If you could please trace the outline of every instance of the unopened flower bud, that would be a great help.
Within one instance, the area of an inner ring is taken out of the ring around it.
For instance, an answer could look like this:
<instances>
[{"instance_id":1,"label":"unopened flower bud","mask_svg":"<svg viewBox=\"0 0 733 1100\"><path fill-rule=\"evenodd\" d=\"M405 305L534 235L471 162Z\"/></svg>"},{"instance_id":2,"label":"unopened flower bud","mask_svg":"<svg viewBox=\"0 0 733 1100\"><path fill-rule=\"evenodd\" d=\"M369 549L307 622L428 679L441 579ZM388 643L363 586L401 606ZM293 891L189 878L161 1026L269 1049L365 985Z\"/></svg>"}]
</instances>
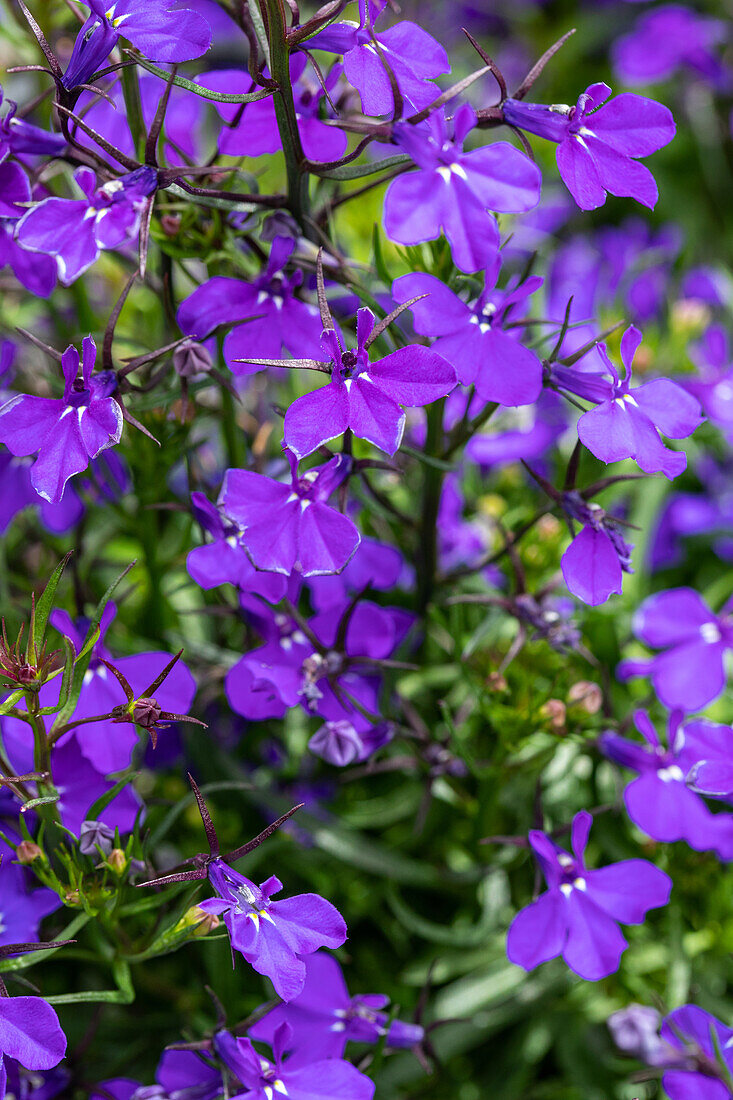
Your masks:
<instances>
[{"instance_id":1,"label":"unopened flower bud","mask_svg":"<svg viewBox=\"0 0 733 1100\"><path fill-rule=\"evenodd\" d=\"M190 929L195 936L205 936L220 925L220 921L217 915L208 913L198 906L193 906L187 910L174 929L175 932L183 932Z\"/></svg>"},{"instance_id":2,"label":"unopened flower bud","mask_svg":"<svg viewBox=\"0 0 733 1100\"><path fill-rule=\"evenodd\" d=\"M187 339L179 345L173 353L173 365L178 375L183 378L192 378L199 374L210 372L214 363L208 351L203 345L192 339Z\"/></svg>"},{"instance_id":3,"label":"unopened flower bud","mask_svg":"<svg viewBox=\"0 0 733 1100\"><path fill-rule=\"evenodd\" d=\"M94 855L99 847L106 854L111 851L114 839L114 830L101 822L94 820L87 820L81 823L79 838L79 850L86 855Z\"/></svg>"},{"instance_id":4,"label":"unopened flower bud","mask_svg":"<svg viewBox=\"0 0 733 1100\"><path fill-rule=\"evenodd\" d=\"M64 896L64 900L65 904L70 905L75 905L79 904L80 900L80 893L77 889L69 892Z\"/></svg>"},{"instance_id":5,"label":"unopened flower bud","mask_svg":"<svg viewBox=\"0 0 733 1100\"><path fill-rule=\"evenodd\" d=\"M561 523L557 517L548 514L541 517L536 524L536 529L538 537L542 542L548 542L554 540L559 535L561 528Z\"/></svg>"},{"instance_id":6,"label":"unopened flower bud","mask_svg":"<svg viewBox=\"0 0 733 1100\"><path fill-rule=\"evenodd\" d=\"M601 688L592 681L578 681L569 688L567 699L569 704L574 705L579 709L590 715L597 714L602 705L603 698Z\"/></svg>"},{"instance_id":7,"label":"unopened flower bud","mask_svg":"<svg viewBox=\"0 0 733 1100\"><path fill-rule=\"evenodd\" d=\"M15 853L17 861L21 864L26 865L32 864L37 859L44 858L44 854L41 848L33 842L24 840L18 846Z\"/></svg>"},{"instance_id":8,"label":"unopened flower bud","mask_svg":"<svg viewBox=\"0 0 733 1100\"><path fill-rule=\"evenodd\" d=\"M493 671L487 676L486 685L490 691L503 692L508 690L508 684L505 677L499 671Z\"/></svg>"},{"instance_id":9,"label":"unopened flower bud","mask_svg":"<svg viewBox=\"0 0 733 1100\"><path fill-rule=\"evenodd\" d=\"M106 861L108 867L118 875L122 875L126 869L127 865L127 858L123 850L119 848L113 848Z\"/></svg>"},{"instance_id":10,"label":"unopened flower bud","mask_svg":"<svg viewBox=\"0 0 733 1100\"><path fill-rule=\"evenodd\" d=\"M540 709L540 714L548 723L552 729L558 731L564 729L566 718L566 705L562 700L556 699L549 699Z\"/></svg>"},{"instance_id":11,"label":"unopened flower bud","mask_svg":"<svg viewBox=\"0 0 733 1100\"><path fill-rule=\"evenodd\" d=\"M181 224L181 219L180 215L172 214L163 214L160 219L161 228L167 237L173 238L178 234Z\"/></svg>"},{"instance_id":12,"label":"unopened flower bud","mask_svg":"<svg viewBox=\"0 0 733 1100\"><path fill-rule=\"evenodd\" d=\"M136 724L148 730L154 729L161 719L162 709L155 698L141 697L135 703L132 712L132 716Z\"/></svg>"}]
</instances>

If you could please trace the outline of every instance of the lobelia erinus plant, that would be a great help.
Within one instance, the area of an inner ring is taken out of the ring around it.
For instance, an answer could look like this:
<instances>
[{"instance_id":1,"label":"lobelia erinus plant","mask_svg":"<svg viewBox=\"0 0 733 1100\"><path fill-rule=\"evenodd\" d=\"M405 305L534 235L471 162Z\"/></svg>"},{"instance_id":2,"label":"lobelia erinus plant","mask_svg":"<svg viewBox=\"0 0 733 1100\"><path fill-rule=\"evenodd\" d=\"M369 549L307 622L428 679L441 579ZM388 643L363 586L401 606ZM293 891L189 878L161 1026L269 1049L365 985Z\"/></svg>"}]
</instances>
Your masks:
<instances>
[{"instance_id":1,"label":"lobelia erinus plant","mask_svg":"<svg viewBox=\"0 0 733 1100\"><path fill-rule=\"evenodd\" d=\"M302 11L295 0L134 0L66 6L1 0L0 46L10 55L0 127L0 260L4 268L0 373L0 594L0 1097L352 1100L411 1097L627 1096L626 1072L599 1023L673 1098L733 1096L730 1012L702 957L728 943L729 905L702 920L694 899L721 890L733 852L733 714L726 699L731 549L725 274L686 251L676 227L649 220L674 173L653 156L677 136L668 97L691 139L706 130L689 112L731 89L713 20L659 10L660 46L697 81L687 96L615 91L583 62L592 12L552 43L541 14L440 3L411 19L389 0L334 0ZM616 44L617 84L653 73L638 57L651 20L646 16ZM708 536L700 570L679 548L693 535ZM681 51L681 26L701 39Z\"/></svg>"}]
</instances>

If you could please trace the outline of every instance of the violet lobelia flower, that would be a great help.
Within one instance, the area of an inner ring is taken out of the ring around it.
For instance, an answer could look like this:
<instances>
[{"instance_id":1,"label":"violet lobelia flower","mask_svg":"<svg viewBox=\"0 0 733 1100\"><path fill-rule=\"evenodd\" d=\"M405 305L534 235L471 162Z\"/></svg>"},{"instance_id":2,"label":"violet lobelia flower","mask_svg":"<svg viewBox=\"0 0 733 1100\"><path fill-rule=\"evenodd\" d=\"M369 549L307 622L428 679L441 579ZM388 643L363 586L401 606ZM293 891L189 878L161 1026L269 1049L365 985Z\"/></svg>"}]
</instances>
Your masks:
<instances>
[{"instance_id":1,"label":"violet lobelia flower","mask_svg":"<svg viewBox=\"0 0 733 1100\"><path fill-rule=\"evenodd\" d=\"M343 719L325 722L308 741L308 748L313 754L338 767L343 767L356 762L361 762L367 759L392 739L394 732L390 722L381 722L359 733L350 721Z\"/></svg>"},{"instance_id":2,"label":"violet lobelia flower","mask_svg":"<svg viewBox=\"0 0 733 1100\"><path fill-rule=\"evenodd\" d=\"M625 84L647 85L667 79L681 68L686 68L707 82L724 91L731 77L716 55L715 47L725 42L728 29L724 20L710 19L680 4L662 4L640 16L632 30L614 41L612 54L614 70Z\"/></svg>"},{"instance_id":3,"label":"violet lobelia flower","mask_svg":"<svg viewBox=\"0 0 733 1100\"><path fill-rule=\"evenodd\" d=\"M207 878L219 897L200 901L198 906L205 911L222 917L229 933L232 949L238 951L257 972L270 978L277 994L288 1002L302 992L306 976L304 957L322 947L337 948L345 942L347 935L345 922L333 905L319 895L307 893L276 901L271 898L284 887L277 877L272 876L258 886L218 859L209 864Z\"/></svg>"},{"instance_id":4,"label":"violet lobelia flower","mask_svg":"<svg viewBox=\"0 0 733 1100\"><path fill-rule=\"evenodd\" d=\"M409 1048L420 1042L424 1034L422 1027L396 1019L390 1021L389 1016L384 1010L389 1002L386 996L373 994L350 996L338 960L324 952L318 952L305 959L306 979L302 992L288 1004L277 1006L255 1023L248 1031L249 1037L273 1045L276 1032L284 1022L292 1029L287 1046L294 1062L310 1062L342 1057L348 1041L377 1044L385 1036L386 1045L393 1048Z\"/></svg>"},{"instance_id":5,"label":"violet lobelia flower","mask_svg":"<svg viewBox=\"0 0 733 1100\"><path fill-rule=\"evenodd\" d=\"M726 604L720 615L714 614L699 594L691 588L681 587L656 593L644 600L634 615L633 628L636 637L646 645L663 651L650 658L635 658L622 661L617 670L617 677L623 681L636 676L649 676L660 701L670 709L678 708L686 712L702 709L722 692L726 684L725 653L733 647L733 602Z\"/></svg>"},{"instance_id":6,"label":"violet lobelia flower","mask_svg":"<svg viewBox=\"0 0 733 1100\"><path fill-rule=\"evenodd\" d=\"M12 100L8 100L9 109L0 121L0 161L4 160L9 154L47 156L51 157L62 153L67 144L65 136L42 129L17 114L17 104ZM2 87L0 84L0 106L4 98Z\"/></svg>"},{"instance_id":7,"label":"violet lobelia flower","mask_svg":"<svg viewBox=\"0 0 733 1100\"><path fill-rule=\"evenodd\" d=\"M156 1069L156 1085L144 1086L129 1078L116 1078L100 1082L89 1095L89 1100L215 1100L222 1095L223 1087L221 1072L196 1053L186 1050L165 1050Z\"/></svg>"},{"instance_id":8,"label":"violet lobelia flower","mask_svg":"<svg viewBox=\"0 0 733 1100\"><path fill-rule=\"evenodd\" d=\"M19 220L16 237L23 249L55 257L60 282L68 287L98 258L100 250L116 249L129 241L138 230L145 201L158 187L158 176L155 168L146 165L97 187L94 172L87 168L78 168L74 175L75 182L85 195L83 199L47 198L34 206Z\"/></svg>"},{"instance_id":9,"label":"violet lobelia flower","mask_svg":"<svg viewBox=\"0 0 733 1100\"><path fill-rule=\"evenodd\" d=\"M586 372L559 365L553 365L551 378L556 387L598 404L579 418L577 427L579 440L600 460L608 464L632 457L645 473L660 472L672 480L686 469L686 454L667 449L660 438L660 433L674 439L682 439L692 434L702 421L699 402L681 387L668 379L658 378L631 389L632 361L641 341L641 333L633 326L629 326L621 338L621 359L627 371L622 381L603 344L598 344L597 349L611 377L610 381L601 372Z\"/></svg>"},{"instance_id":10,"label":"violet lobelia flower","mask_svg":"<svg viewBox=\"0 0 733 1100\"><path fill-rule=\"evenodd\" d=\"M577 492L562 493L562 506L568 519L583 524L581 531L574 538L562 557L561 568L568 590L579 599L591 606L602 604L614 593L621 595L623 573L632 573L631 554L633 547L625 541L619 523L598 504L586 500Z\"/></svg>"},{"instance_id":11,"label":"violet lobelia flower","mask_svg":"<svg viewBox=\"0 0 733 1100\"><path fill-rule=\"evenodd\" d=\"M572 855L563 850L546 834L537 830L530 831L529 841L547 882L548 890L519 913L512 922L507 936L507 953L510 960L528 971L548 960L561 955L568 966L584 980L595 981L615 972L627 943L617 924L642 924L649 909L667 905L673 881L667 875L648 861L637 859L627 860L595 870L585 868L584 854L592 821L590 813L582 811L574 817L572 825Z\"/></svg>"},{"instance_id":12,"label":"violet lobelia flower","mask_svg":"<svg viewBox=\"0 0 733 1100\"><path fill-rule=\"evenodd\" d=\"M287 579L281 575L257 570L250 559L241 538L243 531L243 526L227 514L223 505L215 506L201 493L195 492L190 495L193 514L201 527L212 536L213 541L204 545L195 547L187 555L187 568L190 576L201 588L208 589L224 584L232 584L242 592L252 593L276 604L284 597L287 587Z\"/></svg>"},{"instance_id":13,"label":"violet lobelia flower","mask_svg":"<svg viewBox=\"0 0 733 1100\"><path fill-rule=\"evenodd\" d=\"M625 1054L651 1066L665 1066L685 1061L680 1054L660 1037L659 1030L662 1019L657 1009L637 1004L632 1004L611 1014L607 1021L607 1025L617 1047Z\"/></svg>"},{"instance_id":14,"label":"violet lobelia flower","mask_svg":"<svg viewBox=\"0 0 733 1100\"><path fill-rule=\"evenodd\" d=\"M10 997L0 976L0 1100L6 1096L7 1078L5 1059L13 1059L27 1070L47 1070L57 1066L66 1052L66 1038L61 1028L56 1012L42 997L32 996ZM50 947L60 946L72 940L44 943L22 943L6 945L0 948L0 959Z\"/></svg>"},{"instance_id":15,"label":"violet lobelia flower","mask_svg":"<svg viewBox=\"0 0 733 1100\"><path fill-rule=\"evenodd\" d=\"M321 323L318 310L294 296L302 280L302 272L285 275L284 269L295 247L295 241L282 236L275 236L267 264L261 275L251 282L216 275L195 290L179 307L177 318L183 333L200 338L206 337L218 326L236 326L225 338L223 348L224 359L234 374L250 374L263 368L250 362L249 358L277 358L285 351L297 357L308 356L318 357L321 353Z\"/></svg>"},{"instance_id":16,"label":"violet lobelia flower","mask_svg":"<svg viewBox=\"0 0 733 1100\"><path fill-rule=\"evenodd\" d=\"M667 745L661 742L647 712L639 710L634 714L634 721L645 742L643 746L609 731L600 737L600 748L612 761L639 773L625 788L624 801L631 820L652 838L667 843L683 840L697 851L713 850L724 860L733 859L733 814L712 814L698 793L691 788L699 771L704 792L707 785L719 788L714 792L718 797L731 795L733 784L728 788L733 732L730 727L699 721L683 724L683 714L676 710L669 716Z\"/></svg>"},{"instance_id":17,"label":"violet lobelia flower","mask_svg":"<svg viewBox=\"0 0 733 1100\"><path fill-rule=\"evenodd\" d=\"M671 1100L729 1100L731 1093L725 1081L733 1072L733 1029L725 1025L711 1014L694 1005L688 1004L675 1009L664 1019L660 1038L674 1051L662 1080L663 1088ZM722 1066L718 1057L722 1055Z\"/></svg>"},{"instance_id":18,"label":"violet lobelia flower","mask_svg":"<svg viewBox=\"0 0 733 1100\"><path fill-rule=\"evenodd\" d=\"M438 90L432 80L451 70L446 50L433 36L412 21L403 20L385 30L376 31L374 25L385 11L387 0L359 0L359 25L347 22L333 23L307 40L307 49L318 49L342 55L344 74L349 82L360 94L363 112L368 115L381 115L394 112L394 96L386 65L389 67L402 95L416 111L420 111L435 100Z\"/></svg>"},{"instance_id":19,"label":"violet lobelia flower","mask_svg":"<svg viewBox=\"0 0 733 1100\"><path fill-rule=\"evenodd\" d=\"M31 482L38 495L50 503L57 503L62 499L67 480L86 469L90 461L120 440L123 421L122 408L112 395L117 389L116 375L111 370L92 374L96 358L96 346L92 337L84 337L82 344L81 375L79 353L72 345L62 354L61 363L65 381L64 395L60 400L20 394L0 407L0 440L14 456L38 454L31 470Z\"/></svg>"},{"instance_id":20,"label":"violet lobelia flower","mask_svg":"<svg viewBox=\"0 0 733 1100\"><path fill-rule=\"evenodd\" d=\"M15 852L4 842L0 842L0 945L37 939L41 920L56 910L61 903L56 893L46 888L29 889L29 873L24 867L17 865Z\"/></svg>"},{"instance_id":21,"label":"violet lobelia flower","mask_svg":"<svg viewBox=\"0 0 733 1100\"><path fill-rule=\"evenodd\" d=\"M291 1030L287 1024L282 1024L273 1038L273 1062L260 1056L248 1038L236 1038L227 1032L220 1031L215 1037L215 1047L219 1056L241 1083L243 1089L232 1096L232 1100L269 1100L282 1096L297 1100L372 1100L375 1088L374 1083L349 1062L334 1058L304 1063L300 1060L284 1059Z\"/></svg>"},{"instance_id":22,"label":"violet lobelia flower","mask_svg":"<svg viewBox=\"0 0 733 1100\"><path fill-rule=\"evenodd\" d=\"M675 135L675 125L669 108L650 99L631 93L624 93L607 102L612 89L602 81L590 86L579 96L575 106L559 105L548 106L509 98L502 105L505 120L511 125L557 143L556 160L561 177L581 209L591 210L603 205L607 194L632 198L653 209L658 197L658 190L651 172L635 158L647 156L668 144Z\"/></svg>"},{"instance_id":23,"label":"violet lobelia flower","mask_svg":"<svg viewBox=\"0 0 733 1100\"><path fill-rule=\"evenodd\" d=\"M9 265L18 281L35 296L47 298L51 294L56 282L56 264L52 257L33 254L22 248L15 239L16 225L25 212L32 197L30 181L20 165L12 161L5 161L0 164L0 268Z\"/></svg>"},{"instance_id":24,"label":"violet lobelia flower","mask_svg":"<svg viewBox=\"0 0 733 1100\"><path fill-rule=\"evenodd\" d=\"M300 459L308 456L323 444L349 430L392 456L399 449L405 425L405 415L401 406L424 406L448 394L456 384L455 370L445 359L430 349L415 344L400 348L379 360L370 362L368 352L370 345L384 327L384 321L375 327L375 318L371 310L362 307L357 314L357 348L345 350L335 328L325 328L321 346L331 361L320 365L330 373L329 384L299 398L288 408L284 423L284 442Z\"/></svg>"},{"instance_id":25,"label":"violet lobelia flower","mask_svg":"<svg viewBox=\"0 0 733 1100\"><path fill-rule=\"evenodd\" d=\"M304 152L308 159L315 162L326 162L340 159L346 151L348 139L343 131L321 120L320 111L324 99L334 88L341 71L336 67L326 76L323 87L307 69L307 58L302 54L291 56L290 66L294 111ZM282 148L273 98L269 97L248 104L242 112L240 104L215 103L217 111L227 124L222 128L219 139L219 150L223 155L256 157L261 155L278 153ZM251 91L251 77L241 70L220 70L205 74L200 79L200 83L212 90L230 94L245 93Z\"/></svg>"},{"instance_id":26,"label":"violet lobelia flower","mask_svg":"<svg viewBox=\"0 0 733 1100\"><path fill-rule=\"evenodd\" d=\"M413 160L417 169L395 179L388 185L384 203L384 226L388 237L401 244L414 245L438 238L443 231L450 243L455 264L464 272L474 272L487 266L499 248L499 233L496 219L489 211L521 213L532 209L540 199L541 171L528 157L506 142L497 142L469 152L463 150L464 140L476 124L476 113L466 103L455 112L451 136L444 109L434 112L426 122L416 125L400 122L393 127L393 139Z\"/></svg>"},{"instance_id":27,"label":"violet lobelia flower","mask_svg":"<svg viewBox=\"0 0 733 1100\"><path fill-rule=\"evenodd\" d=\"M473 386L484 401L495 401L507 406L519 406L534 403L542 392L542 365L537 355L522 345L518 337L505 331L504 326L514 310L521 308L525 301L543 283L540 277L530 277L519 285L499 291L495 286L501 263L498 253L487 265L484 288L478 299L466 303L436 277L428 274L408 274L395 280L392 290L395 301L402 302L422 296L410 307L417 332L424 336L435 337L432 348L454 366L459 382Z\"/></svg>"},{"instance_id":28,"label":"violet lobelia flower","mask_svg":"<svg viewBox=\"0 0 733 1100\"><path fill-rule=\"evenodd\" d=\"M126 39L150 60L165 63L178 63L198 58L207 51L211 43L211 30L205 18L197 12L173 7L171 0L111 0L82 0L92 11L79 32L66 70L61 78L61 83L68 91L89 82L94 73L101 68L120 38Z\"/></svg>"},{"instance_id":29,"label":"violet lobelia flower","mask_svg":"<svg viewBox=\"0 0 733 1100\"><path fill-rule=\"evenodd\" d=\"M290 485L253 472L232 469L226 470L222 498L226 513L241 526L240 540L256 569L289 575L295 570L306 577L340 572L358 548L360 536L351 520L325 503L350 474L352 460L346 455L335 456L322 466L308 471L299 478L296 457L288 451L291 474Z\"/></svg>"}]
</instances>

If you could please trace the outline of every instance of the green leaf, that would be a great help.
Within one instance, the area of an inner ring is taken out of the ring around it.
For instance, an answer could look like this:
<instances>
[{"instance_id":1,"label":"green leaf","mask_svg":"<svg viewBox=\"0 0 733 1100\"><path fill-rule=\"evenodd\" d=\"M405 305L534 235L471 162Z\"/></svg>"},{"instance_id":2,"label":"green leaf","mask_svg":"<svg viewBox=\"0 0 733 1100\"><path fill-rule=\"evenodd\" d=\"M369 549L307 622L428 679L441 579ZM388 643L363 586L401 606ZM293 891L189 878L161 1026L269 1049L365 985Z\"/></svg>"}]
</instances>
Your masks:
<instances>
[{"instance_id":1,"label":"green leaf","mask_svg":"<svg viewBox=\"0 0 733 1100\"><path fill-rule=\"evenodd\" d=\"M412 164L411 158L403 154L385 158L379 161L366 164L346 165L331 169L318 169L316 165L310 168L311 173L322 178L344 181L361 178L398 166Z\"/></svg>"},{"instance_id":2,"label":"green leaf","mask_svg":"<svg viewBox=\"0 0 733 1100\"><path fill-rule=\"evenodd\" d=\"M43 645L49 616L54 604L56 590L65 567L73 551L70 551L55 568L40 598L35 604L34 610L31 620L26 659L34 663L35 655L39 653ZM35 654L31 653L35 648Z\"/></svg>"},{"instance_id":3,"label":"green leaf","mask_svg":"<svg viewBox=\"0 0 733 1100\"><path fill-rule=\"evenodd\" d=\"M63 673L58 702L52 706L48 706L39 708L38 713L44 715L57 713L65 704L68 700L71 688L73 677L74 667L77 657L73 644L68 637L62 636L62 644L66 654L63 669Z\"/></svg>"},{"instance_id":4,"label":"green leaf","mask_svg":"<svg viewBox=\"0 0 733 1100\"><path fill-rule=\"evenodd\" d=\"M123 960L118 960L113 965L112 970L113 976L118 988L114 990L95 990L44 997L48 1003L57 1005L87 1003L101 1003L132 1004L135 999L135 991L132 984L130 966Z\"/></svg>"},{"instance_id":5,"label":"green leaf","mask_svg":"<svg viewBox=\"0 0 733 1100\"><path fill-rule=\"evenodd\" d=\"M97 820L99 816L119 793L140 774L137 772L133 772L119 780L113 787L94 802L87 812L87 820Z\"/></svg>"},{"instance_id":6,"label":"green leaf","mask_svg":"<svg viewBox=\"0 0 733 1100\"><path fill-rule=\"evenodd\" d=\"M208 89L180 75L176 75L173 79L172 83L202 98L215 102L234 104L245 104L258 101L273 95L275 90L267 89L262 89L249 93L234 94L220 93ZM127 50L139 65L169 83L171 74L152 63L142 56L132 51Z\"/></svg>"},{"instance_id":7,"label":"green leaf","mask_svg":"<svg viewBox=\"0 0 733 1100\"><path fill-rule=\"evenodd\" d=\"M23 698L24 694L23 689L18 689L10 694L11 695L0 704L0 716L7 714L14 708L15 704Z\"/></svg>"}]
</instances>

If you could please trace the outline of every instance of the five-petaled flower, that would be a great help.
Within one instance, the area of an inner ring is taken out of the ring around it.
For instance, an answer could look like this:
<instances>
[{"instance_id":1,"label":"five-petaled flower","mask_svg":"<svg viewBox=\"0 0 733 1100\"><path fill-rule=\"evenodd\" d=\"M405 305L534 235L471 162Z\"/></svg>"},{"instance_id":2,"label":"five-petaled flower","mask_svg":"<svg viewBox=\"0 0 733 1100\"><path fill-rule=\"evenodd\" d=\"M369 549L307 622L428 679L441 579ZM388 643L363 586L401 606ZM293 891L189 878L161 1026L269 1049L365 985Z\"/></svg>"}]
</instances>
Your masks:
<instances>
[{"instance_id":1,"label":"five-petaled flower","mask_svg":"<svg viewBox=\"0 0 733 1100\"><path fill-rule=\"evenodd\" d=\"M453 116L451 137L444 109L434 111L426 122L414 125L401 121L393 127L393 140L414 160L417 170L400 176L389 183L384 202L384 228L390 239L406 245L414 245L437 238L443 231L450 242L454 261L463 272L474 272L487 266L499 248L499 231L495 217L488 211L521 213L531 209L539 202L541 175L536 164L508 143L498 142L467 152L463 148L464 140L476 124L476 115L471 105L463 104Z\"/></svg>"},{"instance_id":2,"label":"five-petaled flower","mask_svg":"<svg viewBox=\"0 0 733 1100\"><path fill-rule=\"evenodd\" d=\"M31 482L38 495L54 504L62 499L68 478L87 469L90 460L120 441L124 416L119 402L112 396L117 388L116 376L111 370L92 374L96 358L96 346L91 336L83 338L81 372L79 378L79 353L71 344L63 353L61 363L65 381L64 396L60 399L45 398L23 394L13 397L0 408L0 439L15 456L39 455L31 468Z\"/></svg>"},{"instance_id":3,"label":"five-petaled flower","mask_svg":"<svg viewBox=\"0 0 733 1100\"><path fill-rule=\"evenodd\" d=\"M219 897L200 901L198 906L208 913L222 916L229 933L232 949L238 951L257 972L270 978L277 994L288 1002L302 992L306 977L304 958L321 947L337 948L346 941L347 931L344 920L332 904L317 894L307 893L276 901L271 898L284 887L274 875L258 886L220 860L215 858L208 866L208 879Z\"/></svg>"},{"instance_id":4,"label":"five-petaled flower","mask_svg":"<svg viewBox=\"0 0 733 1100\"><path fill-rule=\"evenodd\" d=\"M615 972L627 943L617 924L642 924L649 909L667 905L673 883L667 874L649 862L638 859L627 860L593 871L585 867L584 854L592 821L590 813L582 811L574 817L572 825L572 856L538 829L529 832L529 841L547 882L548 890L519 913L512 922L507 936L507 953L510 960L528 970L560 955L571 969L585 980L595 981Z\"/></svg>"},{"instance_id":5,"label":"five-petaled flower","mask_svg":"<svg viewBox=\"0 0 733 1100\"><path fill-rule=\"evenodd\" d=\"M330 361L327 366L331 376L328 384L299 398L287 410L284 425L285 444L300 458L308 456L323 444L349 430L392 456L399 449L405 425L405 415L401 406L424 406L448 394L456 384L455 370L441 355L420 345L409 345L370 363L368 352L375 329L375 318L371 310L362 307L357 314L357 348L345 350L335 329L329 328L323 332L323 348Z\"/></svg>"},{"instance_id":6,"label":"five-petaled flower","mask_svg":"<svg viewBox=\"0 0 733 1100\"><path fill-rule=\"evenodd\" d=\"M602 81L589 86L579 97L574 106L537 104L509 98L502 104L504 119L511 125L557 143L556 158L560 175L580 208L588 211L604 205L607 194L631 197L650 208L655 206L659 192L651 172L635 158L647 156L668 144L677 132L670 110L656 101L631 93L620 94L607 103L612 89Z\"/></svg>"}]
</instances>

